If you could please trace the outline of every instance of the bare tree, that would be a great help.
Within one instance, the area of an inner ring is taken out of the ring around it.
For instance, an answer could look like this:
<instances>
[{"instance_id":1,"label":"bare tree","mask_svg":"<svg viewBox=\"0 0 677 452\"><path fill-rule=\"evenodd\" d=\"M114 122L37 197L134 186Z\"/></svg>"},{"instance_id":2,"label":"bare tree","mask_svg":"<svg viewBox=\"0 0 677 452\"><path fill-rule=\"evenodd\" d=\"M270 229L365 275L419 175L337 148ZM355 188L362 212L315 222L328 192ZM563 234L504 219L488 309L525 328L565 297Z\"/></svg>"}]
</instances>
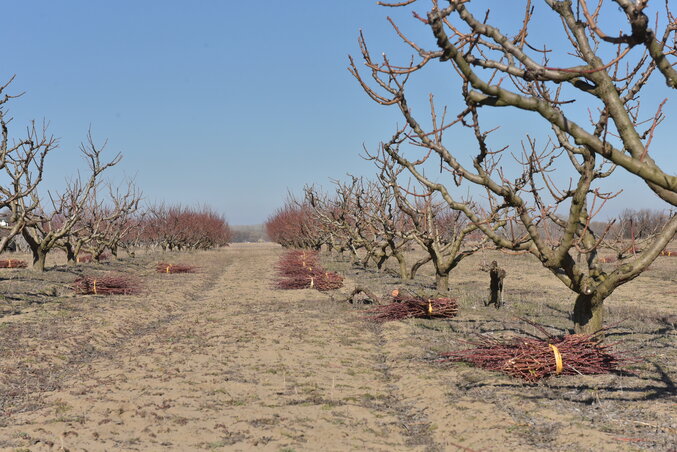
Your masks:
<instances>
[{"instance_id":1,"label":"bare tree","mask_svg":"<svg viewBox=\"0 0 677 452\"><path fill-rule=\"evenodd\" d=\"M42 180L45 158L47 154L58 147L57 140L52 136L47 134L47 127L45 123L39 129L33 121L27 128L25 137L20 139L11 139L9 132L9 126L12 118L8 116L5 104L12 99L21 95L14 96L4 93L14 78L13 76L9 81L0 87L0 132L2 136L0 143L0 168L7 177L0 185L0 209L10 209L10 215L7 224L1 226L4 232L0 238L0 253L4 250L14 237L19 234L25 225L25 216L28 212L11 210L12 205L21 199L33 194Z\"/></svg>"},{"instance_id":2,"label":"bare tree","mask_svg":"<svg viewBox=\"0 0 677 452\"><path fill-rule=\"evenodd\" d=\"M478 225L469 222L462 212L449 209L445 202L435 198L433 191L426 190L426 193L419 194L409 188L402 187L398 181L398 177L404 168L395 166L393 159L386 153L382 153L370 157L381 170L380 177L393 191L398 208L409 218L413 227L409 229L408 234L427 252L427 257L418 261L415 265L415 270L428 261L432 261L435 271L437 292L446 293L449 288L449 276L452 270L458 266L463 259L482 249L487 239L477 241L471 245L466 240L471 233L478 230ZM469 202L465 203L472 211L477 211L477 207ZM493 227L500 227L502 223L496 222Z\"/></svg>"},{"instance_id":3,"label":"bare tree","mask_svg":"<svg viewBox=\"0 0 677 452\"><path fill-rule=\"evenodd\" d=\"M88 200L80 220L62 240L62 244L66 251L69 264L76 264L78 253L85 247L92 253L94 259L98 260L107 248L113 256L117 258L119 246L123 240L138 224L133 217L138 210L141 199L141 193L132 181L128 181L124 190L107 183L108 198L98 196L99 190L95 188Z\"/></svg>"},{"instance_id":4,"label":"bare tree","mask_svg":"<svg viewBox=\"0 0 677 452\"><path fill-rule=\"evenodd\" d=\"M50 210L46 210L43 206L43 202L34 190L29 197L21 198L12 203L11 208L14 215L25 219L25 225L21 232L33 255L33 270L44 271L46 255L65 238L81 220L85 208L97 185L100 174L107 169L117 164L121 159L121 155L117 154L113 159L106 163L101 162L101 154L106 146L96 147L90 131L87 136L87 143L82 143L80 149L89 166L90 174L89 178L84 181L78 177L68 183L66 190L61 194L49 195L50 204ZM26 184L30 183L30 171L23 175Z\"/></svg>"},{"instance_id":5,"label":"bare tree","mask_svg":"<svg viewBox=\"0 0 677 452\"><path fill-rule=\"evenodd\" d=\"M571 1L544 0L545 11L538 11L540 21L554 21L542 43L529 27L536 11L530 0L526 0L523 19L511 36L492 24L492 12L474 9L474 2L450 0L443 7L435 0L426 16L414 11L415 20L428 29L437 46L429 51L412 40L392 21L395 32L417 56L403 65L394 64L385 54L380 62L374 61L361 34L359 41L364 64L373 81L368 83L351 57L350 70L365 91L376 103L398 106L406 122L381 148L430 190L439 192L451 208L461 211L499 247L532 253L577 296L572 314L576 332L592 332L602 327L602 303L616 288L641 274L674 236L677 229L677 216L673 214L662 229L640 254L607 273L599 265L597 253L601 237L590 229L591 221L613 193L605 193L598 185L617 168L635 176L670 206L677 206L677 177L660 166L648 151L658 127L664 119L664 100L648 115L644 115L638 99L642 90L657 73L671 90L677 88L677 73L674 68L676 22L667 7L661 15L664 31L660 35L650 28L646 10L649 1L613 0L627 21L628 31L613 37L601 29L599 18L616 11L601 1L591 10L585 0ZM526 136L520 153L514 157L522 168L513 178L501 158L511 153L492 130L483 127L480 112L501 107L532 115L532 123L552 129L552 139L541 146L533 136ZM433 60L450 66L463 104L452 118L429 97L429 115L427 121L410 106L407 84L418 72L427 68ZM488 203L486 216L480 216L454 195L452 187L465 183L473 184L485 191ZM476 143L476 154L465 164L463 153L451 148L445 134L458 128L469 131ZM449 184L427 177L424 171L431 154L439 157L442 169L449 172ZM492 229L490 220L520 223L525 233L511 238ZM410 0L397 3L379 2L388 7L408 8L421 2ZM588 109L589 126L579 120L581 104ZM544 225L548 222L558 227L560 232L550 238ZM552 172L572 177L569 186L557 181ZM579 264L573 256L577 250L587 257ZM423 151L423 155L410 156L409 147ZM555 33L554 25L561 27L561 34ZM552 62L559 57L563 64ZM558 209L568 212L559 216Z\"/></svg>"}]
</instances>

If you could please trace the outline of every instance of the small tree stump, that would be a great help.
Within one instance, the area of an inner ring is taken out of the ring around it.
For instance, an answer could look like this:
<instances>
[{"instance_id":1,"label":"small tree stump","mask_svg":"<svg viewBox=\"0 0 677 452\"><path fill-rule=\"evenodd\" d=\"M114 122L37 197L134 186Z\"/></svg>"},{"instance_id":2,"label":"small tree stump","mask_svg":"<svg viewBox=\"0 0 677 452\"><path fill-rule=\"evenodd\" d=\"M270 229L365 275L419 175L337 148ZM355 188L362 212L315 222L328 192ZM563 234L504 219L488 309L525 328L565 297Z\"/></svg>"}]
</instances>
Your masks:
<instances>
[{"instance_id":1,"label":"small tree stump","mask_svg":"<svg viewBox=\"0 0 677 452\"><path fill-rule=\"evenodd\" d=\"M507 274L505 270L499 267L497 261L493 261L489 267L484 266L481 270L489 272L490 278L490 294L489 299L485 302L485 306L494 305L497 310L503 305L503 281Z\"/></svg>"}]
</instances>

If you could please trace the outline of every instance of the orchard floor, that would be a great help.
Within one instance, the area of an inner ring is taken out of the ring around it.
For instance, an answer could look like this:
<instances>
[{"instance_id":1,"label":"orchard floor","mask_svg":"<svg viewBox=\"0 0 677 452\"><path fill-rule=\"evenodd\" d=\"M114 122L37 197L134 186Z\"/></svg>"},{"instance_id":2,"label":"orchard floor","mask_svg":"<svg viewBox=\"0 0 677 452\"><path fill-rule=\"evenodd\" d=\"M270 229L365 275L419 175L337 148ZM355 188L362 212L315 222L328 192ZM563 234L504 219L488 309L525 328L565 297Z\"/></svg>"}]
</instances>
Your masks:
<instances>
[{"instance_id":1,"label":"orchard floor","mask_svg":"<svg viewBox=\"0 0 677 452\"><path fill-rule=\"evenodd\" d=\"M474 450L499 451L558 450L669 450L676 438L674 366L652 379L651 365L640 367L650 388L615 387L626 376L562 377L554 384L529 385L462 365L442 366L430 359L434 350L448 348L448 339L459 331L446 322L407 321L376 325L363 321L362 307L331 300L329 296L312 290L284 291L273 288L276 260L283 250L272 244L236 244L220 250L163 256L157 253L89 267L94 273L112 270L135 274L144 284L142 296L72 296L67 284L88 268L58 266L39 276L27 270L1 270L0 284L0 450L16 451L63 450L187 451L196 450L342 451L353 450ZM167 259L200 266L200 273L177 275L154 273L154 263ZM625 398L637 412L609 413L606 401ZM674 358L674 326L664 331L667 359ZM479 321L476 313L464 318L462 312L459 325ZM349 276L347 286L356 282Z\"/></svg>"}]
</instances>

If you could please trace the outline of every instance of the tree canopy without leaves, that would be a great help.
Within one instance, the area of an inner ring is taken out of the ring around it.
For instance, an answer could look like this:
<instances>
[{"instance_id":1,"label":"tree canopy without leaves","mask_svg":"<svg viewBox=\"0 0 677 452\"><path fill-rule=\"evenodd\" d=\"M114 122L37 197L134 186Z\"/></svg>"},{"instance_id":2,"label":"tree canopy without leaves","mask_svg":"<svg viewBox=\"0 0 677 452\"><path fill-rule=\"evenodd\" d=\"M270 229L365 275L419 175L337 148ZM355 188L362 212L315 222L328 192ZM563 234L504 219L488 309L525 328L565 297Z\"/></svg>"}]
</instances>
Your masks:
<instances>
[{"instance_id":1,"label":"tree canopy without leaves","mask_svg":"<svg viewBox=\"0 0 677 452\"><path fill-rule=\"evenodd\" d=\"M395 34L415 55L404 63L394 62L386 55L374 60L361 33L359 41L363 65L350 58L350 70L366 93L379 104L397 106L406 121L381 148L429 190L439 192L450 207L463 213L499 247L531 253L577 295L573 313L576 331L589 333L602 327L602 303L619 286L641 274L673 238L677 229L677 216L673 213L643 251L610 270L603 269L596 254L604 234L593 231L590 225L606 201L616 195L601 187L613 171L625 171L647 186L668 206L677 206L677 177L653 158L650 147L665 117L664 104L677 87L675 34L677 25L667 3L660 3L655 27L648 17L648 0L617 0L595 3L548 0L535 4L525 0L523 16L510 33L493 12L482 8L487 4L471 1L410 0L396 3L378 2L388 8L411 8L416 23L426 28L435 46L426 49L413 40L391 19ZM449 66L451 87L458 86L458 109L453 115L438 105L432 93L428 98L429 108L425 114L411 107L409 82L431 67L433 61ZM521 151L513 152L499 130L484 126L488 111L498 109L529 113L537 130L545 123L551 130L551 140L542 145L534 137L540 130L524 138ZM486 214L480 215L457 197L455 187L470 183L486 192ZM641 94L654 79L661 79L665 97L653 105L640 104ZM467 129L475 140L475 149L464 152L451 145L454 131ZM438 156L448 181L435 180L424 172L431 155ZM518 223L524 233L510 238L491 226L497 222ZM606 29L605 17L615 17L619 12L624 22L620 33ZM533 17L537 13L552 26L534 28ZM522 169L513 175L507 162L512 156ZM572 179L568 185L555 176L563 171ZM545 224L553 224L560 230L551 236ZM579 252L587 258L581 263L573 257ZM469 161L463 158L468 151L475 154ZM421 10L423 4L430 5L427 14Z\"/></svg>"}]
</instances>

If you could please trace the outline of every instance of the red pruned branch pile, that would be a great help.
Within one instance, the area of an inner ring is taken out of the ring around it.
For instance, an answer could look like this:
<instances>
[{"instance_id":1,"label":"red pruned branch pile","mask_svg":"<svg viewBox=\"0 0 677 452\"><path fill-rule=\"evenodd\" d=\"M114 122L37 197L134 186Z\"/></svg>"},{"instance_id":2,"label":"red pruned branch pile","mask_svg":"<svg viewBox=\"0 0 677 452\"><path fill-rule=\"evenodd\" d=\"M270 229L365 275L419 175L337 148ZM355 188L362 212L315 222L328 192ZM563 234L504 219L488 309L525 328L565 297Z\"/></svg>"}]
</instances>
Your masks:
<instances>
[{"instance_id":1,"label":"red pruned branch pile","mask_svg":"<svg viewBox=\"0 0 677 452\"><path fill-rule=\"evenodd\" d=\"M367 310L367 319L376 322L382 322L406 319L407 318L450 318L455 317L458 313L458 304L456 299L448 298L443 298L427 299L420 297L399 298L397 295L394 302L387 305L380 306Z\"/></svg>"},{"instance_id":2,"label":"red pruned branch pile","mask_svg":"<svg viewBox=\"0 0 677 452\"><path fill-rule=\"evenodd\" d=\"M276 287L282 289L316 289L320 291L334 290L343 286L343 277L339 274L327 271L319 264L318 259L317 252L303 251L297 250L288 252L281 257L277 267L281 279L277 281Z\"/></svg>"},{"instance_id":3,"label":"red pruned branch pile","mask_svg":"<svg viewBox=\"0 0 677 452\"><path fill-rule=\"evenodd\" d=\"M307 268L319 268L318 257L318 253L314 251L295 250L291 250L282 255L280 258L277 266L280 274L285 275L291 272L300 272Z\"/></svg>"},{"instance_id":4,"label":"red pruned branch pile","mask_svg":"<svg viewBox=\"0 0 677 452\"><path fill-rule=\"evenodd\" d=\"M127 276L121 275L116 276L105 276L99 277L83 276L75 280L72 287L77 294L113 295L120 294L127 295L139 293L140 289L138 281Z\"/></svg>"},{"instance_id":5,"label":"red pruned branch pile","mask_svg":"<svg viewBox=\"0 0 677 452\"><path fill-rule=\"evenodd\" d=\"M94 257L90 254L83 254L85 255L81 255L77 256L76 261L78 263L88 263L92 262L93 258Z\"/></svg>"},{"instance_id":6,"label":"red pruned branch pile","mask_svg":"<svg viewBox=\"0 0 677 452\"><path fill-rule=\"evenodd\" d=\"M11 259L8 259L4 260L0 260L0 268L26 268L27 266L27 262L22 260Z\"/></svg>"},{"instance_id":7,"label":"red pruned branch pile","mask_svg":"<svg viewBox=\"0 0 677 452\"><path fill-rule=\"evenodd\" d=\"M552 375L595 374L608 373L619 370L621 364L628 360L611 354L611 346L602 344L595 334L589 335L574 334L556 337L551 337L547 340L536 338L520 337L505 341L481 335L478 342L469 342L478 348L450 352L442 354L441 362L463 361L488 370L498 371L530 382L534 382Z\"/></svg>"},{"instance_id":8,"label":"red pruned branch pile","mask_svg":"<svg viewBox=\"0 0 677 452\"><path fill-rule=\"evenodd\" d=\"M157 264L156 269L157 273L165 273L169 274L182 273L194 273L198 267L187 265L176 264L162 263L162 262Z\"/></svg>"},{"instance_id":9,"label":"red pruned branch pile","mask_svg":"<svg viewBox=\"0 0 677 452\"><path fill-rule=\"evenodd\" d=\"M602 257L598 258L598 262L601 263L612 263L617 261L617 258L613 256L608 256L606 257Z\"/></svg>"},{"instance_id":10,"label":"red pruned branch pile","mask_svg":"<svg viewBox=\"0 0 677 452\"><path fill-rule=\"evenodd\" d=\"M677 250L670 250L664 249L666 250L661 251L660 256L677 257Z\"/></svg>"}]
</instances>

